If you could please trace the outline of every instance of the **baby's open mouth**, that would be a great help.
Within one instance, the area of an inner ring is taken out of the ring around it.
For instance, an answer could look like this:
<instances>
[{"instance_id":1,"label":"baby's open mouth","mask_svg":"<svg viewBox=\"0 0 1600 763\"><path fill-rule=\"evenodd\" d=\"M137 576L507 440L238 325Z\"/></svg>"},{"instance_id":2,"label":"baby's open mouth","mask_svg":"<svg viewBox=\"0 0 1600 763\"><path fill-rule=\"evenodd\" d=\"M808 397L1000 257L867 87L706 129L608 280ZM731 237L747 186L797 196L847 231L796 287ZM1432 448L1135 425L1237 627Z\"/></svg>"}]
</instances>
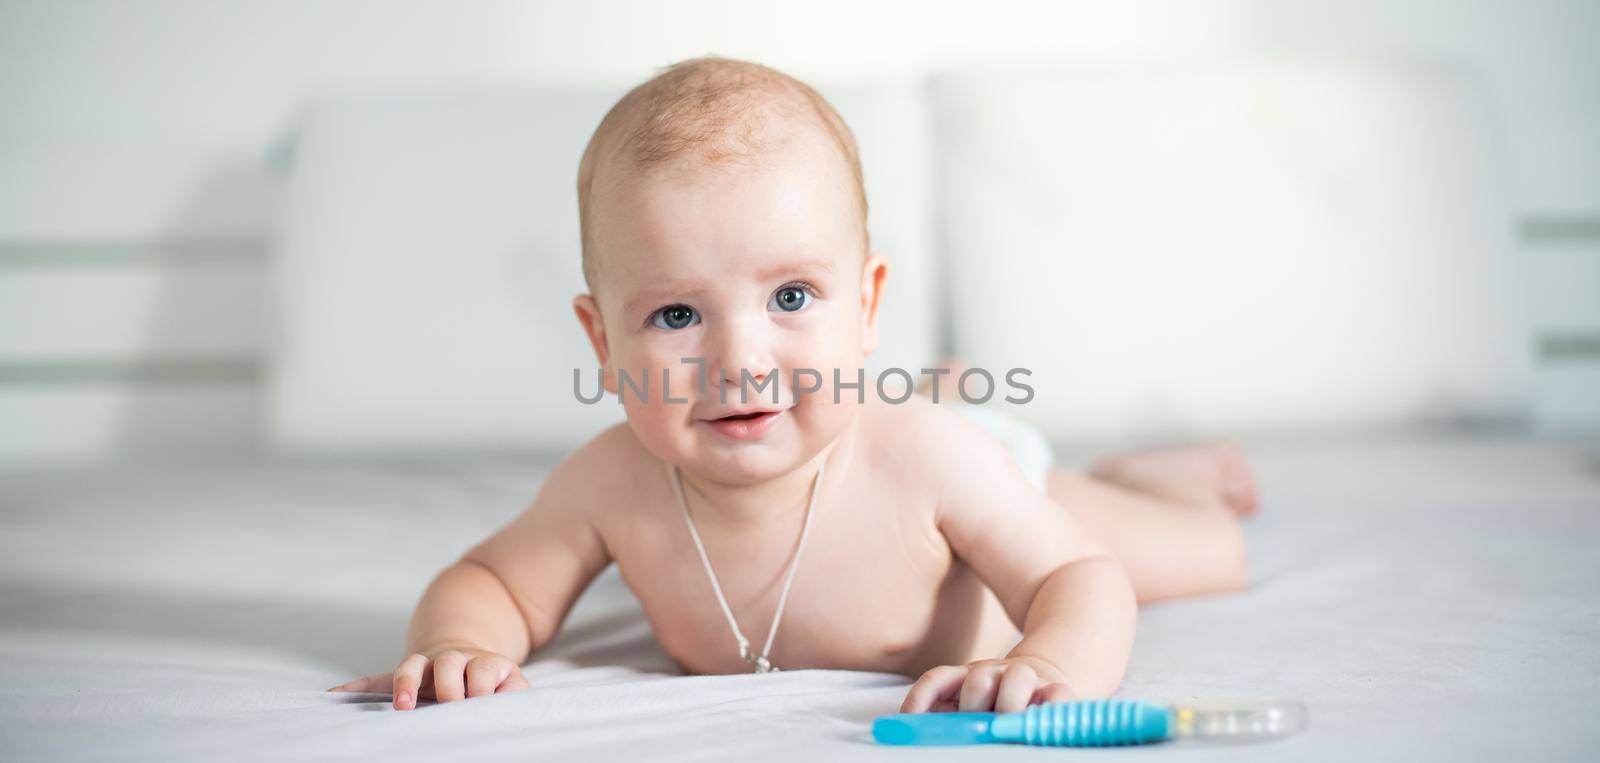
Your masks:
<instances>
[{"instance_id":1,"label":"baby's open mouth","mask_svg":"<svg viewBox=\"0 0 1600 763\"><path fill-rule=\"evenodd\" d=\"M779 419L784 416L787 410L765 411L757 410L731 414L721 417L701 420L709 427L723 436L739 440L746 440L759 438Z\"/></svg>"},{"instance_id":2,"label":"baby's open mouth","mask_svg":"<svg viewBox=\"0 0 1600 763\"><path fill-rule=\"evenodd\" d=\"M758 411L749 413L730 415L715 420L718 421L746 421L769 415L776 415L770 412L764 412Z\"/></svg>"}]
</instances>

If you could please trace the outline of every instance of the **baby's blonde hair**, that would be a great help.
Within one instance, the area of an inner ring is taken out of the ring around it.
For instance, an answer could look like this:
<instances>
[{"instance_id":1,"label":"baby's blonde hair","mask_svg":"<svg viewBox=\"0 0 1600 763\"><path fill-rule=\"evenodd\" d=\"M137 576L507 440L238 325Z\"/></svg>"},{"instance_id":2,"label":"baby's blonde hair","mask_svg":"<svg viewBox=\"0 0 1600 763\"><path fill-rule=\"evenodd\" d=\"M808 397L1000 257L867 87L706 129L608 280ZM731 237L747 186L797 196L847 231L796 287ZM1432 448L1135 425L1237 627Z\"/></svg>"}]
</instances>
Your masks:
<instances>
[{"instance_id":1,"label":"baby's blonde hair","mask_svg":"<svg viewBox=\"0 0 1600 763\"><path fill-rule=\"evenodd\" d=\"M580 162L577 183L584 276L592 290L595 284L592 236L593 216L592 194L601 164L641 170L677 159L689 159L709 167L758 156L778 128L808 121L819 128L838 149L852 177L852 190L858 202L865 252L867 204L857 146L851 130L828 102L811 87L777 70L751 62L708 56L675 63L630 91L611 108L592 135Z\"/></svg>"}]
</instances>

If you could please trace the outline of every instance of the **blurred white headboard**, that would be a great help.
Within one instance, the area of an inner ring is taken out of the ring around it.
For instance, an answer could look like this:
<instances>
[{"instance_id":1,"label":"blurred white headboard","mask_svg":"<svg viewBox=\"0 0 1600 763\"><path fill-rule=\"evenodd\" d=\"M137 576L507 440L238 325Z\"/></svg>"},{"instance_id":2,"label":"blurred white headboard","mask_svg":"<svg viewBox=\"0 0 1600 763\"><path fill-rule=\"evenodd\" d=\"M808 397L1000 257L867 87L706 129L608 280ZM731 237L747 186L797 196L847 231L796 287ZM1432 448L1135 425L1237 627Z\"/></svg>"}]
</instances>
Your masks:
<instances>
[{"instance_id":1,"label":"blurred white headboard","mask_svg":"<svg viewBox=\"0 0 1600 763\"><path fill-rule=\"evenodd\" d=\"M9 182L0 183L0 462L251 452L265 444L273 402L267 392L278 321L278 220L283 209L305 201L286 196L279 169L262 153L230 155L221 164L206 147L86 149L46 156L9 144L0 148L0 166ZM1513 217L1504 223L1515 237L1509 274L1524 292L1531 326L1524 339L1534 351L1533 417L1544 429L1600 429L1600 210L1578 210ZM951 179L932 162L918 167L914 157L936 154L935 146L901 137L918 130L918 102L887 102L884 119L858 121L869 165L894 152L893 163L911 162L891 178L879 171L872 206L896 232L885 243L900 257L891 296L904 316L939 315L945 308L934 285L940 266L930 259L906 261L903 254L960 245L939 222L919 230L934 183ZM936 319L902 324L911 351L894 362L951 349L957 333L970 332L962 344L978 359L1008 361L1000 346L972 342L979 323L964 323L935 336ZM946 288L972 288L988 268L1018 252L979 243L981 262L957 263ZM873 94L837 92L847 117L872 105ZM978 87L967 108L1007 95ZM952 83L940 107L948 110L964 98ZM971 152L947 133L938 151ZM1168 412L1154 426L1189 426ZM912 86L894 97L916 99L923 90ZM564 201L555 213L576 216ZM990 169L1009 172L1012 165L997 163ZM1022 164L1024 182L1035 163ZM981 223L963 234L983 234Z\"/></svg>"},{"instance_id":2,"label":"blurred white headboard","mask_svg":"<svg viewBox=\"0 0 1600 763\"><path fill-rule=\"evenodd\" d=\"M1431 421L1519 419L1529 411L1532 350L1522 298L1504 140L1485 89L1471 74L1436 66L1326 62L1256 61L950 76L937 87L941 190L956 347L974 362L991 367L1029 366L1042 394L1021 413L1061 438L1147 436L1219 437L1243 431L1368 428Z\"/></svg>"}]
</instances>

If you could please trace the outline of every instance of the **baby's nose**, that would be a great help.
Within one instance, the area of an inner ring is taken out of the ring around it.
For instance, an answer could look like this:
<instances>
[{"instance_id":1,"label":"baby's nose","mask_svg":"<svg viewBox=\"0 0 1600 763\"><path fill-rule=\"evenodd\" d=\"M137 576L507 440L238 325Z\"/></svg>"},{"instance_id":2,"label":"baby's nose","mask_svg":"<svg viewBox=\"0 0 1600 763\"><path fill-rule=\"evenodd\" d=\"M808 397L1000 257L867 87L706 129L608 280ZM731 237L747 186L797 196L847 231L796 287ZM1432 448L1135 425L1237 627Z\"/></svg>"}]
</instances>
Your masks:
<instances>
[{"instance_id":1,"label":"baby's nose","mask_svg":"<svg viewBox=\"0 0 1600 763\"><path fill-rule=\"evenodd\" d=\"M771 346L771 337L760 327L745 323L726 326L721 339L721 350L716 367L720 372L723 383L736 386L748 375L753 382L761 382L776 371L774 355Z\"/></svg>"}]
</instances>

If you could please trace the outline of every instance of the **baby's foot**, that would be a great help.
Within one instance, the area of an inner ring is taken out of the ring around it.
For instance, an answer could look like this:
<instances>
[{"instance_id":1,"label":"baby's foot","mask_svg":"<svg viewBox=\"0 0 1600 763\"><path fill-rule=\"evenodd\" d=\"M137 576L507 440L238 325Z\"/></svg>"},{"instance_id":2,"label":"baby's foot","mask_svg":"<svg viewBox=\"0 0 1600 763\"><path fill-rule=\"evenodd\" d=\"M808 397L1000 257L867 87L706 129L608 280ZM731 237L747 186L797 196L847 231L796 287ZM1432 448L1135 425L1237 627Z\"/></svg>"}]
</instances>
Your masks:
<instances>
[{"instance_id":1,"label":"baby's foot","mask_svg":"<svg viewBox=\"0 0 1600 763\"><path fill-rule=\"evenodd\" d=\"M1259 494L1252 474L1241 450L1231 443L1174 447L1135 452L1111 457L1100 462L1089 472L1091 476L1130 488L1185 501L1221 502L1239 516L1253 515L1259 507Z\"/></svg>"}]
</instances>

